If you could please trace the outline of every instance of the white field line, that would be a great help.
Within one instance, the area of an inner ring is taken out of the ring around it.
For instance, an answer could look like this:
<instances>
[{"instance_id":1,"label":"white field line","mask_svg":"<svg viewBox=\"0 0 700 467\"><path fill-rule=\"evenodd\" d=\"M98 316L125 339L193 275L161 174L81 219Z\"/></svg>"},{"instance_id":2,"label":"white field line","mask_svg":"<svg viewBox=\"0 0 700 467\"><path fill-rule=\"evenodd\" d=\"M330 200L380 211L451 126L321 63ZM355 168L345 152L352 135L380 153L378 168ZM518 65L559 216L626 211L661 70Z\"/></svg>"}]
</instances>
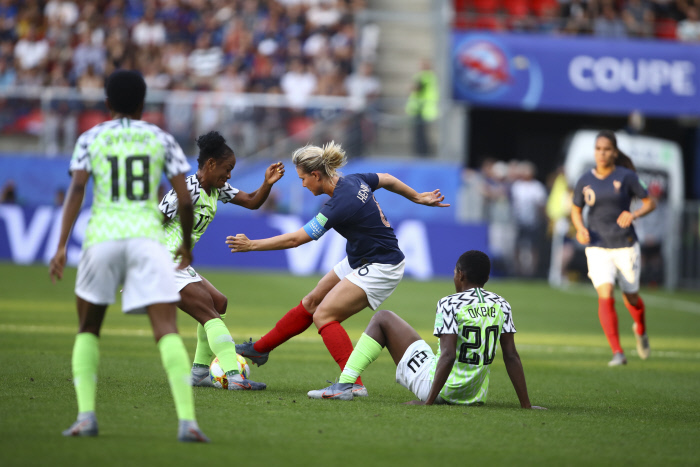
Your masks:
<instances>
[{"instance_id":1,"label":"white field line","mask_svg":"<svg viewBox=\"0 0 700 467\"><path fill-rule=\"evenodd\" d=\"M591 354L602 355L611 353L607 347L597 347L562 345L541 345L520 343L517 348L521 351L550 354L558 353L573 354ZM0 332L6 332L32 334L66 334L71 335L76 333L77 329L73 327L59 326L23 325L6 325L0 324ZM104 328L100 335L107 336L146 337L152 337L151 331L144 329ZM652 349L652 358L682 359L700 359L700 352L690 351L664 351ZM319 336L295 336L294 342L315 343L322 342ZM186 337L196 337L196 332L186 332L180 334ZM637 354L633 349L632 354Z\"/></svg>"}]
</instances>

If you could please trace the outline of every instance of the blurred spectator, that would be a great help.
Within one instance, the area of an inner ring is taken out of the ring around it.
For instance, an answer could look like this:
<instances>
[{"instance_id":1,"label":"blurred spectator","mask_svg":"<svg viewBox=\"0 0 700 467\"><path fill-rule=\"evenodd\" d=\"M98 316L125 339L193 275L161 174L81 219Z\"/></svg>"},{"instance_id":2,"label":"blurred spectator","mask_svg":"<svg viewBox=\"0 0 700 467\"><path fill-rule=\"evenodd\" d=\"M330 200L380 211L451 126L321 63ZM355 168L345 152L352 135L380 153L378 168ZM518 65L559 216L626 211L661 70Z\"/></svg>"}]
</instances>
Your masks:
<instances>
[{"instance_id":1,"label":"blurred spectator","mask_svg":"<svg viewBox=\"0 0 700 467\"><path fill-rule=\"evenodd\" d=\"M13 180L8 180L0 193L0 204L16 204L17 200L16 188L15 184Z\"/></svg>"},{"instance_id":2,"label":"blurred spectator","mask_svg":"<svg viewBox=\"0 0 700 467\"><path fill-rule=\"evenodd\" d=\"M567 282L567 273L568 267L575 254L575 246L570 232L572 228L570 217L573 196L573 190L570 188L562 166L560 167L548 177L550 194L547 199L546 208L546 214L549 221L547 232L552 244L550 258L549 283L553 286L560 286Z\"/></svg>"},{"instance_id":3,"label":"blurred spectator","mask_svg":"<svg viewBox=\"0 0 700 467\"><path fill-rule=\"evenodd\" d=\"M77 82L77 89L86 95L90 96L95 94L95 91L101 91L104 87L104 81L102 75L98 75L92 65L89 65L85 71L80 77Z\"/></svg>"},{"instance_id":4,"label":"blurred spectator","mask_svg":"<svg viewBox=\"0 0 700 467\"><path fill-rule=\"evenodd\" d=\"M513 274L514 254L514 249L516 233L513 223L512 209L509 196L510 186L507 179L508 167L505 162L499 161L492 163L486 161L482 164L483 188L483 194L485 202L485 211L486 219L489 224L488 237L495 271L501 274Z\"/></svg>"},{"instance_id":5,"label":"blurred spectator","mask_svg":"<svg viewBox=\"0 0 700 467\"><path fill-rule=\"evenodd\" d=\"M32 25L28 27L25 35L16 43L14 51L14 56L19 69L24 70L30 70L44 65L48 55L49 49L49 42L42 38L39 38L36 27Z\"/></svg>"},{"instance_id":6,"label":"blurred spectator","mask_svg":"<svg viewBox=\"0 0 700 467\"><path fill-rule=\"evenodd\" d=\"M605 3L602 7L602 12L595 19L593 25L593 34L600 37L617 38L623 38L627 36L627 32L623 23L614 7L611 3Z\"/></svg>"},{"instance_id":7,"label":"blurred spectator","mask_svg":"<svg viewBox=\"0 0 700 467\"><path fill-rule=\"evenodd\" d=\"M646 124L644 115L638 110L634 110L629 114L627 124L623 130L627 133L631 135L638 135L643 133L645 129Z\"/></svg>"},{"instance_id":8,"label":"blurred spectator","mask_svg":"<svg viewBox=\"0 0 700 467\"><path fill-rule=\"evenodd\" d=\"M413 133L414 141L413 145L414 153L424 157L430 155L430 146L428 138L428 127L429 123L437 119L439 112L439 88L436 74L432 69L432 65L429 60L425 59L421 62L421 69L415 77L413 90L409 96L406 106L406 113L413 118Z\"/></svg>"},{"instance_id":9,"label":"blurred spectator","mask_svg":"<svg viewBox=\"0 0 700 467\"><path fill-rule=\"evenodd\" d=\"M166 42L166 29L162 22L156 20L156 12L154 7L148 7L145 12L143 19L137 23L132 32L132 39L135 44L141 47L153 47L160 46Z\"/></svg>"},{"instance_id":10,"label":"blurred spectator","mask_svg":"<svg viewBox=\"0 0 700 467\"><path fill-rule=\"evenodd\" d=\"M44 7L44 15L48 22L49 21L56 20L62 27L69 28L77 22L79 15L79 9L75 2L67 1L49 0Z\"/></svg>"},{"instance_id":11,"label":"blurred spectator","mask_svg":"<svg viewBox=\"0 0 700 467\"><path fill-rule=\"evenodd\" d=\"M283 91L289 102L291 107L296 108L303 108L309 96L313 94L316 89L317 79L308 69L301 60L297 59L292 61L289 70L282 77L280 83L281 90Z\"/></svg>"},{"instance_id":12,"label":"blurred spectator","mask_svg":"<svg viewBox=\"0 0 700 467\"><path fill-rule=\"evenodd\" d=\"M79 80L86 72L90 67L95 75L104 75L105 67L105 51L103 46L93 43L92 34L91 30L87 28L80 36L80 43L75 49L72 60L73 62L73 68L72 73L73 79Z\"/></svg>"},{"instance_id":13,"label":"blurred spectator","mask_svg":"<svg viewBox=\"0 0 700 467\"><path fill-rule=\"evenodd\" d=\"M15 85L17 77L14 69L11 63L4 57L0 57L0 89Z\"/></svg>"},{"instance_id":14,"label":"blurred spectator","mask_svg":"<svg viewBox=\"0 0 700 467\"><path fill-rule=\"evenodd\" d=\"M532 277L538 272L539 262L544 236L544 216L547 199L547 193L544 185L535 178L535 165L527 160L519 164L519 179L515 181L511 187L511 195L513 211L513 215L517 225L517 232L515 261L516 273L521 276Z\"/></svg>"},{"instance_id":15,"label":"blurred spectator","mask_svg":"<svg viewBox=\"0 0 700 467\"><path fill-rule=\"evenodd\" d=\"M344 83L347 94L353 101L352 105L353 109L359 109L370 104L379 96L381 89L381 83L378 77L374 75L374 68L371 63L365 62L360 65L358 72L351 74L346 78Z\"/></svg>"},{"instance_id":16,"label":"blurred spectator","mask_svg":"<svg viewBox=\"0 0 700 467\"><path fill-rule=\"evenodd\" d=\"M179 41L173 44L166 44L163 50L162 61L166 71L170 74L173 80L179 80L184 78L188 71L188 55L189 55L186 44L182 41Z\"/></svg>"},{"instance_id":17,"label":"blurred spectator","mask_svg":"<svg viewBox=\"0 0 700 467\"><path fill-rule=\"evenodd\" d=\"M189 54L188 61L188 67L196 81L200 86L209 87L212 83L213 78L218 74L223 64L223 53L221 47L211 45L211 36L207 33L203 33L197 39L195 49Z\"/></svg>"},{"instance_id":18,"label":"blurred spectator","mask_svg":"<svg viewBox=\"0 0 700 467\"><path fill-rule=\"evenodd\" d=\"M700 17L698 7L694 6L691 6L686 9L686 18L678 23L676 34L678 39L685 42L696 42L700 41Z\"/></svg>"},{"instance_id":19,"label":"blurred spectator","mask_svg":"<svg viewBox=\"0 0 700 467\"><path fill-rule=\"evenodd\" d=\"M650 4L645 0L628 0L623 11L623 19L627 29L629 36L648 37L653 35L654 14Z\"/></svg>"},{"instance_id":20,"label":"blurred spectator","mask_svg":"<svg viewBox=\"0 0 700 467\"><path fill-rule=\"evenodd\" d=\"M0 39L5 40L14 40L16 36L15 32L18 9L13 0L0 0Z\"/></svg>"},{"instance_id":21,"label":"blurred spectator","mask_svg":"<svg viewBox=\"0 0 700 467\"><path fill-rule=\"evenodd\" d=\"M317 0L313 6L311 6L307 12L306 17L309 24L313 29L327 28L335 25L340 21L342 14L335 0Z\"/></svg>"},{"instance_id":22,"label":"blurred spectator","mask_svg":"<svg viewBox=\"0 0 700 467\"><path fill-rule=\"evenodd\" d=\"M225 67L224 72L215 79L214 86L215 91L239 94L246 91L248 79L247 75L241 70L241 66L239 62L232 62Z\"/></svg>"},{"instance_id":23,"label":"blurred spectator","mask_svg":"<svg viewBox=\"0 0 700 467\"><path fill-rule=\"evenodd\" d=\"M173 84L171 97L165 102L164 113L166 124L166 129L177 141L186 153L192 148L194 140L193 132L194 128L194 111L192 103L185 95L189 89L186 82L181 80L176 80Z\"/></svg>"}]
</instances>

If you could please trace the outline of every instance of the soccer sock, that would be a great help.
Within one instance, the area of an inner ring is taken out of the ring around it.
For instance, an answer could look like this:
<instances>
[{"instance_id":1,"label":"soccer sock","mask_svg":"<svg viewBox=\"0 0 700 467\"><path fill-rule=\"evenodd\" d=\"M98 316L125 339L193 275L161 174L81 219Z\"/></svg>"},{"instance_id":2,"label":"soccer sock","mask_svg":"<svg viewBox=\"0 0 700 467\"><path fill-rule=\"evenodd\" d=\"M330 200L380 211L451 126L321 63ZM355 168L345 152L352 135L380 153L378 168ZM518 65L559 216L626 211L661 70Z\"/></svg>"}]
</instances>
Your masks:
<instances>
[{"instance_id":1,"label":"soccer sock","mask_svg":"<svg viewBox=\"0 0 700 467\"><path fill-rule=\"evenodd\" d=\"M276 326L254 344L254 349L259 352L269 352L278 346L309 328L313 322L313 315L306 310L301 302L297 306L288 311L276 324Z\"/></svg>"},{"instance_id":2,"label":"soccer sock","mask_svg":"<svg viewBox=\"0 0 700 467\"><path fill-rule=\"evenodd\" d=\"M210 347L219 360L221 366L226 374L238 374L238 364L234 341L226 326L221 319L216 318L208 321L203 326L207 336Z\"/></svg>"},{"instance_id":3,"label":"soccer sock","mask_svg":"<svg viewBox=\"0 0 700 467\"><path fill-rule=\"evenodd\" d=\"M636 307L627 302L625 303L627 308L631 315L637 326L636 330L639 335L643 335L645 332L645 306L643 301L640 296Z\"/></svg>"},{"instance_id":4,"label":"soccer sock","mask_svg":"<svg viewBox=\"0 0 700 467\"><path fill-rule=\"evenodd\" d=\"M160 352L163 366L167 374L176 409L177 415L179 420L195 420L195 413L192 387L190 385L190 379L189 358L184 344L180 335L175 333L171 333L162 337L157 344Z\"/></svg>"},{"instance_id":5,"label":"soccer sock","mask_svg":"<svg viewBox=\"0 0 700 467\"><path fill-rule=\"evenodd\" d=\"M606 336L613 353L621 353L623 352L619 342L618 319L614 305L614 298L609 298L607 299L599 299L599 308L598 312L601 325Z\"/></svg>"},{"instance_id":6,"label":"soccer sock","mask_svg":"<svg viewBox=\"0 0 700 467\"><path fill-rule=\"evenodd\" d=\"M90 412L95 412L96 387L97 381L97 370L99 362L99 338L94 334L86 332L76 334L72 356L72 362L73 380L76 392L79 413Z\"/></svg>"},{"instance_id":7,"label":"soccer sock","mask_svg":"<svg viewBox=\"0 0 700 467\"><path fill-rule=\"evenodd\" d=\"M339 383L353 383L370 364L378 358L382 350L382 346L367 334L363 333L358 341L345 366L339 379Z\"/></svg>"},{"instance_id":8,"label":"soccer sock","mask_svg":"<svg viewBox=\"0 0 700 467\"><path fill-rule=\"evenodd\" d=\"M343 371L349 358L353 351L353 347L350 338L345 330L338 321L333 321L322 326L318 331L331 355ZM362 384L361 378L357 377L356 384Z\"/></svg>"},{"instance_id":9,"label":"soccer sock","mask_svg":"<svg viewBox=\"0 0 700 467\"><path fill-rule=\"evenodd\" d=\"M209 367L214 355L214 353L210 347L208 337L203 325L199 324L197 326L197 343L195 351L195 356L193 362L193 367ZM224 320L226 315L220 315L221 320Z\"/></svg>"}]
</instances>

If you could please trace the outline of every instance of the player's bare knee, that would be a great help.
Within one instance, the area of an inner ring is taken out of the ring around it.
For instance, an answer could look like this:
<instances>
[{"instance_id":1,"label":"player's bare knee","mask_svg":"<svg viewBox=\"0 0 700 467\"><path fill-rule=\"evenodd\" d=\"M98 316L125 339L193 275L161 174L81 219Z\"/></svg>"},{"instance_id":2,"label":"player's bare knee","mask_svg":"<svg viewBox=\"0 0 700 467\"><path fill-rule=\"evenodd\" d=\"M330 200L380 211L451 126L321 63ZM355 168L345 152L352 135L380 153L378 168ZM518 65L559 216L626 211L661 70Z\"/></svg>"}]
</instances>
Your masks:
<instances>
[{"instance_id":1,"label":"player's bare knee","mask_svg":"<svg viewBox=\"0 0 700 467\"><path fill-rule=\"evenodd\" d=\"M302 304L306 310L310 313L314 314L323 299L324 298L317 295L319 294L314 294L314 290L308 294L302 299Z\"/></svg>"},{"instance_id":2,"label":"player's bare knee","mask_svg":"<svg viewBox=\"0 0 700 467\"><path fill-rule=\"evenodd\" d=\"M227 297L223 295L219 295L221 296L215 298L214 303L214 305L215 309L219 315L223 315L226 314L228 301Z\"/></svg>"}]
</instances>

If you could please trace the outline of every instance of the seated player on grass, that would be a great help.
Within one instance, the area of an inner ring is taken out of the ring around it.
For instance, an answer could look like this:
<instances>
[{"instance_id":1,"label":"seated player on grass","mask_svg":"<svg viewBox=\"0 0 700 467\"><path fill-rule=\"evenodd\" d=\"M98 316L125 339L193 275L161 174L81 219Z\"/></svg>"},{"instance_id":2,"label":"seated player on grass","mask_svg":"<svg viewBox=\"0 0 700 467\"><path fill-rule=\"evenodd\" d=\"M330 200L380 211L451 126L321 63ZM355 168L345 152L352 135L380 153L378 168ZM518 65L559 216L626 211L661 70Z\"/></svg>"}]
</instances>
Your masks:
<instances>
[{"instance_id":1,"label":"seated player on grass","mask_svg":"<svg viewBox=\"0 0 700 467\"><path fill-rule=\"evenodd\" d=\"M515 330L509 303L497 294L484 290L483 287L490 277L490 258L483 252L472 250L461 255L455 267L454 282L456 293L442 298L438 301L433 335L440 337L440 346L437 355L410 325L393 312L384 309L375 314L356 345L337 383L323 389L308 392L308 398L353 400L352 383L380 354L383 347L387 347L397 367L396 381L414 393L420 400L407 403L418 405L447 404L483 404L487 399L490 365L494 360L499 337L506 368L522 408L543 409L530 404L523 368L514 341Z\"/></svg>"}]
</instances>

